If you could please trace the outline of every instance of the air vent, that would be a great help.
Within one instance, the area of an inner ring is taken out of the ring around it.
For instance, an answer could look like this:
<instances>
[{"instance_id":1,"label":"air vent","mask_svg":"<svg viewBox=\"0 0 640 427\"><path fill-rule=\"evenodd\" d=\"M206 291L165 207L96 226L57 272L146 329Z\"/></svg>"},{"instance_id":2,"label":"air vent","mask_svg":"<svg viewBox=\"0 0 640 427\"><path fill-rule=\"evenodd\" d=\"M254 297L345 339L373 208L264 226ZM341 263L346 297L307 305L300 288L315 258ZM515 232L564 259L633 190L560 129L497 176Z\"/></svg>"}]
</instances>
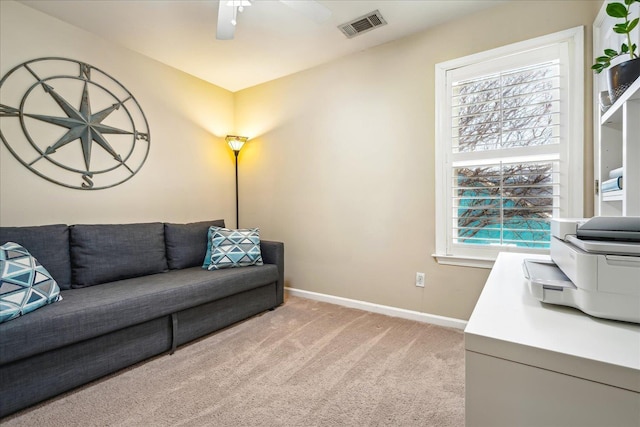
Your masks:
<instances>
[{"instance_id":1,"label":"air vent","mask_svg":"<svg viewBox=\"0 0 640 427\"><path fill-rule=\"evenodd\" d=\"M338 28L344 33L347 38L351 38L380 26L386 25L387 23L378 10L369 13L344 24L339 25Z\"/></svg>"}]
</instances>

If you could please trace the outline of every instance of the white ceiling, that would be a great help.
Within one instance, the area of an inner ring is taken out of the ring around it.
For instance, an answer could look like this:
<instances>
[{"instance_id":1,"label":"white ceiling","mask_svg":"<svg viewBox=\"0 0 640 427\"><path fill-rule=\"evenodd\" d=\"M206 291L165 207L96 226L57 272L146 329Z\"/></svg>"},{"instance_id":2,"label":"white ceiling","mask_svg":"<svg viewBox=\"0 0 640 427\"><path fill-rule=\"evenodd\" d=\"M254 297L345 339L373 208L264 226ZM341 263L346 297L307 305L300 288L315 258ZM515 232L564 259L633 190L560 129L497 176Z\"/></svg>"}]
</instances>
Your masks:
<instances>
[{"instance_id":1,"label":"white ceiling","mask_svg":"<svg viewBox=\"0 0 640 427\"><path fill-rule=\"evenodd\" d=\"M231 91L236 91L322 64L346 55L394 40L464 15L497 5L507 0L490 1L486 0L393 0L379 1L357 0L319 0L332 11L331 19L319 24L277 0L255 0L238 17L234 40L220 41L215 38L219 2L215 0L20 0L24 4L147 56ZM336 26L378 9L389 24L348 40Z\"/></svg>"}]
</instances>

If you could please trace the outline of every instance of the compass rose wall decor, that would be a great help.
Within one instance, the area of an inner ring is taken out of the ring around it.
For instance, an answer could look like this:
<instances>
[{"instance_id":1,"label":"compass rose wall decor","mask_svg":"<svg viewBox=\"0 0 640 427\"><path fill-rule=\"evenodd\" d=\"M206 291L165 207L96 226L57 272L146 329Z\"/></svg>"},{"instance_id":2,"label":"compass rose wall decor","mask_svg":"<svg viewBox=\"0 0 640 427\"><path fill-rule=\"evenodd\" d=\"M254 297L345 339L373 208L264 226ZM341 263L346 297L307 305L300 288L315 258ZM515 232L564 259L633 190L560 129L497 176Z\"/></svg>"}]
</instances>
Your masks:
<instances>
[{"instance_id":1,"label":"compass rose wall decor","mask_svg":"<svg viewBox=\"0 0 640 427\"><path fill-rule=\"evenodd\" d=\"M91 190L110 188L129 180L141 169L148 155L150 146L150 130L145 116L138 102L124 86L103 71L84 62L65 58L49 57L31 60L14 67L0 81L0 138L15 158L35 174L52 182L69 188Z\"/></svg>"}]
</instances>

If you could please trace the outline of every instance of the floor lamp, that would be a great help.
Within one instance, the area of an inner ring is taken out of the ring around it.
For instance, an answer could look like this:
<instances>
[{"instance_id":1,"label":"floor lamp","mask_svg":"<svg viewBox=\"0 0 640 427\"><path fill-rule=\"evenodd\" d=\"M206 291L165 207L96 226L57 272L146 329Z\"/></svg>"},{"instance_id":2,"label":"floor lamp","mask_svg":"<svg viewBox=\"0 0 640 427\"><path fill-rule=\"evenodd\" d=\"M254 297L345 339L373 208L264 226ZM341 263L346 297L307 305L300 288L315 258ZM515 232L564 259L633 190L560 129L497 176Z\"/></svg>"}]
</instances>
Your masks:
<instances>
[{"instance_id":1,"label":"floor lamp","mask_svg":"<svg viewBox=\"0 0 640 427\"><path fill-rule=\"evenodd\" d=\"M225 139L228 144L233 151L235 156L235 179L236 201L236 228L239 228L239 203L238 180L238 155L241 149L248 139L247 137L228 135Z\"/></svg>"}]
</instances>

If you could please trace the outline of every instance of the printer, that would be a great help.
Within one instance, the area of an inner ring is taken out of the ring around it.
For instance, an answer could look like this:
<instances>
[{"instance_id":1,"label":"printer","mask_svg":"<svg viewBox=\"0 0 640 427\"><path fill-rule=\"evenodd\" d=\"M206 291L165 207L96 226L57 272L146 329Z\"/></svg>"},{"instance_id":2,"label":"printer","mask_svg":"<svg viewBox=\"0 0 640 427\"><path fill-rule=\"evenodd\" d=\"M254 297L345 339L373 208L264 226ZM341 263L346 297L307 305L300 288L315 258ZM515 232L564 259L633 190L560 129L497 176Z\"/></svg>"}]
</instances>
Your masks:
<instances>
[{"instance_id":1,"label":"printer","mask_svg":"<svg viewBox=\"0 0 640 427\"><path fill-rule=\"evenodd\" d=\"M640 217L596 217L589 219L551 219L551 262L529 259L525 260L523 266L531 295L544 302L575 307L594 317L640 323Z\"/></svg>"}]
</instances>

